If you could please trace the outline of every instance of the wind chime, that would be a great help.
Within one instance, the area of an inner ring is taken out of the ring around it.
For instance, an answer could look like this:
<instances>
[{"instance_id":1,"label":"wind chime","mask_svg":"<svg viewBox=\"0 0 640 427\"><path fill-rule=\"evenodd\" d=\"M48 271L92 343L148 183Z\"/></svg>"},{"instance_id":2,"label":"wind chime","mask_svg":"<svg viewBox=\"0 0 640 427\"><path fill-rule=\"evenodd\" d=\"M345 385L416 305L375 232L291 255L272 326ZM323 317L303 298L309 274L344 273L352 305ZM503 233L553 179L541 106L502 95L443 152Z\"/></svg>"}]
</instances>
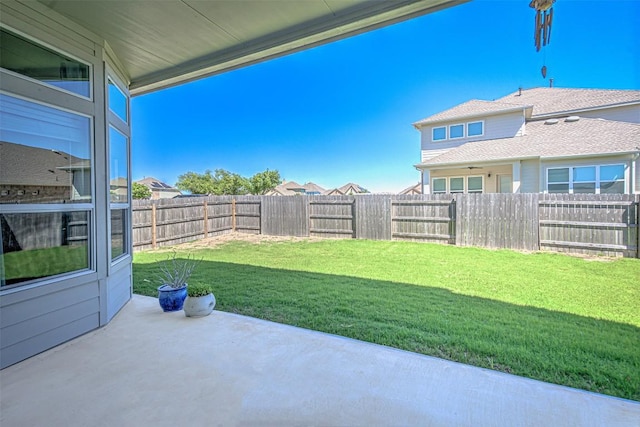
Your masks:
<instances>
[{"instance_id":1,"label":"wind chime","mask_svg":"<svg viewBox=\"0 0 640 427\"><path fill-rule=\"evenodd\" d=\"M552 22L553 20L553 7L552 7L556 0L531 0L529 6L536 10L534 38L537 53L550 42ZM543 64L541 71L543 78L546 78L547 72L546 64Z\"/></svg>"}]
</instances>

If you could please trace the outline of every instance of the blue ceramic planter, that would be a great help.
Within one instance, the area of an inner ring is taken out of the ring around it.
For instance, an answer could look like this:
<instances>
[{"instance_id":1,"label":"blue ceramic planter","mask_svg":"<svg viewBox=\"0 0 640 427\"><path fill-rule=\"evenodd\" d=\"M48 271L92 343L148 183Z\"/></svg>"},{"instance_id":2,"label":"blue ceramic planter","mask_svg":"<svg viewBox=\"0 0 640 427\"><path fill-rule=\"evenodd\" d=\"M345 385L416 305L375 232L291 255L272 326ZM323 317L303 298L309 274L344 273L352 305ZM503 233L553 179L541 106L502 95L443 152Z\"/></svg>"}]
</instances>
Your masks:
<instances>
[{"instance_id":1,"label":"blue ceramic planter","mask_svg":"<svg viewBox=\"0 0 640 427\"><path fill-rule=\"evenodd\" d=\"M184 300L187 296L187 286L186 284L179 288L173 288L167 285L163 285L157 288L158 290L158 295L159 303L164 312L169 312L178 311L183 309Z\"/></svg>"}]
</instances>

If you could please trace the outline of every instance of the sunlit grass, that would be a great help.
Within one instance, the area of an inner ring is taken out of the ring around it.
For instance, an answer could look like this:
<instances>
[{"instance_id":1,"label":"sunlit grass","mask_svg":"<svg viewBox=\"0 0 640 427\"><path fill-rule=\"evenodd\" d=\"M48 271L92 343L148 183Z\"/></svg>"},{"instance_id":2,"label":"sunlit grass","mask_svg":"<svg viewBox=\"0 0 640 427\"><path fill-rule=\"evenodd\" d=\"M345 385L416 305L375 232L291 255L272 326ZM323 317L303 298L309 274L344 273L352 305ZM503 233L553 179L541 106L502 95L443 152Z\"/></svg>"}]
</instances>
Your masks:
<instances>
[{"instance_id":1,"label":"sunlit grass","mask_svg":"<svg viewBox=\"0 0 640 427\"><path fill-rule=\"evenodd\" d=\"M403 242L344 240L314 242L276 243L255 244L235 242L194 253L203 261L191 281L213 284L219 309L345 336L588 390L640 400L640 260L628 259L594 261L554 254L532 254ZM134 255L134 292L155 296L158 284L153 281L158 261L166 259L166 253L148 252Z\"/></svg>"}]
</instances>

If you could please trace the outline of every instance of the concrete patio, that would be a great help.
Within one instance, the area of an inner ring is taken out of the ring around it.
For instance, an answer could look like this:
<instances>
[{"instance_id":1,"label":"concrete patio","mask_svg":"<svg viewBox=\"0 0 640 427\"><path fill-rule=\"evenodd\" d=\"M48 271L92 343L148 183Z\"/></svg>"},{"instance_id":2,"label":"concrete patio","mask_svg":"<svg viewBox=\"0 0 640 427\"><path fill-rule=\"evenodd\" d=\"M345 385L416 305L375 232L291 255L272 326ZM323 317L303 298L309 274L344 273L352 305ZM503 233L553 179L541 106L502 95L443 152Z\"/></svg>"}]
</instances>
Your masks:
<instances>
[{"instance_id":1,"label":"concrete patio","mask_svg":"<svg viewBox=\"0 0 640 427\"><path fill-rule=\"evenodd\" d=\"M162 313L155 298L134 296L114 321L105 327L20 363L0 371L0 423L2 427L25 426L275 426L391 426L640 426L640 403L586 392L344 338L217 311L205 318L187 318L181 313Z\"/></svg>"}]
</instances>

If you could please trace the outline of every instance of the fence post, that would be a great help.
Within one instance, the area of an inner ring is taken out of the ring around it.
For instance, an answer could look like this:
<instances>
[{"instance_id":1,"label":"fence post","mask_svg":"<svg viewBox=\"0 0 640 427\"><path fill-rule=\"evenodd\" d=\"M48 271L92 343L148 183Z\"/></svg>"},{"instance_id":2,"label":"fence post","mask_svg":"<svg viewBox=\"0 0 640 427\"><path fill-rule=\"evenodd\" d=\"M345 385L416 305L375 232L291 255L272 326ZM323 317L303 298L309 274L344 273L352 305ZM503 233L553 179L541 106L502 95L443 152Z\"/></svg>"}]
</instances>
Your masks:
<instances>
[{"instance_id":1,"label":"fence post","mask_svg":"<svg viewBox=\"0 0 640 427\"><path fill-rule=\"evenodd\" d=\"M152 212L151 225L151 229L152 249L156 249L157 238L156 229L156 204L152 202Z\"/></svg>"},{"instance_id":2,"label":"fence post","mask_svg":"<svg viewBox=\"0 0 640 427\"><path fill-rule=\"evenodd\" d=\"M205 238L209 237L208 234L208 205L207 200L204 200L203 205L204 213L203 211L204 221L204 225L203 229Z\"/></svg>"},{"instance_id":3,"label":"fence post","mask_svg":"<svg viewBox=\"0 0 640 427\"><path fill-rule=\"evenodd\" d=\"M232 198L232 231L235 232L236 230L236 202L235 198Z\"/></svg>"}]
</instances>

